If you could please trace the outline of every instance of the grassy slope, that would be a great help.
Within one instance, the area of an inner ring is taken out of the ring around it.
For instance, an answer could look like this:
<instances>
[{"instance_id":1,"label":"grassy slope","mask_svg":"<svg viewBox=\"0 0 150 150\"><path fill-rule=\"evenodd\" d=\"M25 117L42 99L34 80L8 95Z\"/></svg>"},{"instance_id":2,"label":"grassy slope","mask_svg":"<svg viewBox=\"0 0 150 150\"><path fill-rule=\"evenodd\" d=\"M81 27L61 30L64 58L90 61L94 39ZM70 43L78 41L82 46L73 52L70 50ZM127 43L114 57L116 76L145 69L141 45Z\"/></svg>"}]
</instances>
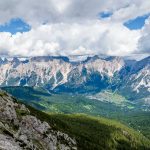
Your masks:
<instances>
[{"instance_id":1,"label":"grassy slope","mask_svg":"<svg viewBox=\"0 0 150 150\"><path fill-rule=\"evenodd\" d=\"M23 102L24 102L31 105L36 108L47 112L66 113L84 113L92 115L112 116L116 116L118 114L127 113L125 112L129 110L127 107L121 108L118 106L114 104L107 102L102 102L97 100L93 100L85 97L86 96L80 95L58 94L53 94L51 95L44 91L31 88L27 87L21 88L23 87L16 87L10 88L12 87L2 88L14 96L18 98L23 100Z\"/></svg>"},{"instance_id":2,"label":"grassy slope","mask_svg":"<svg viewBox=\"0 0 150 150\"><path fill-rule=\"evenodd\" d=\"M80 95L76 95L76 96L61 94L63 95L52 95L46 92L45 90L41 89L35 89L27 87L24 88L20 87L9 87L4 89L16 97L24 100L22 101L30 105L31 105L37 109L47 112L64 113L68 114L71 113L84 113L90 115L97 116L101 116L118 120L127 125L139 131L143 134L150 139L150 112L133 111L127 108L125 108L119 107L110 103L107 103L95 100L91 100Z\"/></svg>"},{"instance_id":3,"label":"grassy slope","mask_svg":"<svg viewBox=\"0 0 150 150\"><path fill-rule=\"evenodd\" d=\"M143 135L150 139L150 112L138 112L140 113L135 113L129 114L124 117L123 117L119 120L122 120L122 122L130 126L140 132L142 132Z\"/></svg>"},{"instance_id":4,"label":"grassy slope","mask_svg":"<svg viewBox=\"0 0 150 150\"><path fill-rule=\"evenodd\" d=\"M46 114L30 107L29 108L31 112L31 113L39 118L44 121L47 121L51 125L53 129L61 130L61 131L65 132L71 136L76 138L77 140L79 150L111 150L116 149L121 150L119 149L126 150L130 150L135 149L140 150L144 149L146 150L150 149L150 141L148 140L143 136L139 133L129 128L122 124L115 121L106 119L105 118L86 116L88 115L74 114L70 115L58 114Z\"/></svg>"}]
</instances>

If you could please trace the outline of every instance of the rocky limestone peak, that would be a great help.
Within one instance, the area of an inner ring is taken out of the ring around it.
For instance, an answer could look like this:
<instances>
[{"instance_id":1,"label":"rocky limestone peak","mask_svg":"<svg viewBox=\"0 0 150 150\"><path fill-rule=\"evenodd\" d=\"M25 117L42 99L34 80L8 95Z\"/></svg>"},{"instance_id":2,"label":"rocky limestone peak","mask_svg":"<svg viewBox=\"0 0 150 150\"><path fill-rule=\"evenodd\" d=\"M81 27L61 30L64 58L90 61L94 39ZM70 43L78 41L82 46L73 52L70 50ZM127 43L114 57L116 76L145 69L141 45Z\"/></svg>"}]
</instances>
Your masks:
<instances>
[{"instance_id":1,"label":"rocky limestone peak","mask_svg":"<svg viewBox=\"0 0 150 150\"><path fill-rule=\"evenodd\" d=\"M57 60L61 60L67 62L69 62L69 58L64 56L34 56L36 57L31 57L30 60L32 62L46 62L51 61L55 59Z\"/></svg>"},{"instance_id":2,"label":"rocky limestone peak","mask_svg":"<svg viewBox=\"0 0 150 150\"><path fill-rule=\"evenodd\" d=\"M14 68L18 66L21 62L20 61L17 57L14 57L11 62L11 63Z\"/></svg>"},{"instance_id":3,"label":"rocky limestone peak","mask_svg":"<svg viewBox=\"0 0 150 150\"><path fill-rule=\"evenodd\" d=\"M9 63L8 62L8 61L5 57L4 59L0 57L0 65L3 64Z\"/></svg>"},{"instance_id":4,"label":"rocky limestone peak","mask_svg":"<svg viewBox=\"0 0 150 150\"><path fill-rule=\"evenodd\" d=\"M2 91L0 91L0 141L0 149L5 150L28 150L26 149L33 150L76 150L76 141L68 136L68 135L59 131L53 130L50 125L46 122L43 122L34 116L31 115L29 109L24 105L19 103L12 97L6 93Z\"/></svg>"},{"instance_id":5,"label":"rocky limestone peak","mask_svg":"<svg viewBox=\"0 0 150 150\"><path fill-rule=\"evenodd\" d=\"M69 61L68 57L60 56L41 56L29 58L25 59L24 61L19 58L9 59L8 63L2 63L0 66L0 70L1 74L0 79L0 86L27 86L42 87L48 90L55 90L56 88L63 92L65 88L70 89L75 88L73 89L75 92L77 87L83 86L84 87L91 86L95 86L95 82L99 91L108 87L111 88L113 83L117 88L122 81L122 86L126 85L131 78L132 80L132 75L135 75L135 79L139 73L141 69L145 68L146 71L149 68L145 66L150 66L149 60L150 56L140 61L128 61L121 57L109 57L105 58L99 55L95 56L90 57L85 61L79 61L79 63L73 63ZM147 78L149 78L149 74L143 79L147 81ZM141 80L137 80L137 84L139 84ZM148 87L147 82L143 81L146 83L146 88ZM84 92L88 92L86 87ZM129 84L130 88L131 86L133 84ZM146 91L150 91L147 88ZM130 81L133 82L134 80Z\"/></svg>"},{"instance_id":6,"label":"rocky limestone peak","mask_svg":"<svg viewBox=\"0 0 150 150\"><path fill-rule=\"evenodd\" d=\"M140 70L148 66L150 66L150 56L148 57L147 57L141 60L136 62L134 66L132 68L132 72L135 73Z\"/></svg>"},{"instance_id":7,"label":"rocky limestone peak","mask_svg":"<svg viewBox=\"0 0 150 150\"><path fill-rule=\"evenodd\" d=\"M3 63L3 60L0 56L0 64Z\"/></svg>"},{"instance_id":8,"label":"rocky limestone peak","mask_svg":"<svg viewBox=\"0 0 150 150\"><path fill-rule=\"evenodd\" d=\"M91 57L90 56L88 57L87 58L84 62L85 63L94 61L98 59L102 59L97 55Z\"/></svg>"},{"instance_id":9,"label":"rocky limestone peak","mask_svg":"<svg viewBox=\"0 0 150 150\"><path fill-rule=\"evenodd\" d=\"M16 57L14 57L11 62L13 63L16 62L20 62L20 60Z\"/></svg>"}]
</instances>

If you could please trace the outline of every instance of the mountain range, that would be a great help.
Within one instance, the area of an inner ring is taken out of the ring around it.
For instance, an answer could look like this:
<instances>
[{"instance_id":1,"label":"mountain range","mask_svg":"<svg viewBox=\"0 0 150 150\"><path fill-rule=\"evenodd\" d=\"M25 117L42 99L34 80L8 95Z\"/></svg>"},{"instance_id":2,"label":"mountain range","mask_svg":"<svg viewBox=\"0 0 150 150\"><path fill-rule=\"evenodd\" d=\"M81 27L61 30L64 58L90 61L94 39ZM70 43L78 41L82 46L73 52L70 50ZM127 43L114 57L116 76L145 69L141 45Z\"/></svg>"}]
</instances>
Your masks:
<instances>
[{"instance_id":1,"label":"mountain range","mask_svg":"<svg viewBox=\"0 0 150 150\"><path fill-rule=\"evenodd\" d=\"M34 147L38 149L90 149L111 149L149 149L150 130L149 126L150 122L149 114L150 106L150 56L138 61L126 58L127 57L115 57L97 56L73 56L69 57L59 56L49 56L27 57L23 58L19 57L0 57L0 88L5 91L0 91L0 100L1 104L0 109L0 149L3 148L9 149L9 145L15 149L34 149ZM126 126L119 123L120 122L126 125ZM136 131L132 130L131 128L135 129Z\"/></svg>"},{"instance_id":2,"label":"mountain range","mask_svg":"<svg viewBox=\"0 0 150 150\"><path fill-rule=\"evenodd\" d=\"M139 61L133 60L128 59L123 57L107 57L101 56L96 55L96 56L79 57L51 56L41 56L26 58L15 57L13 58L8 58L0 57L0 70L1 74L0 79L0 87L15 86L22 86L37 87L41 87L51 92L63 92L88 94L91 93L97 93L103 90L110 90L120 93L126 97L131 100L142 100L149 104L150 102L150 56Z\"/></svg>"}]
</instances>

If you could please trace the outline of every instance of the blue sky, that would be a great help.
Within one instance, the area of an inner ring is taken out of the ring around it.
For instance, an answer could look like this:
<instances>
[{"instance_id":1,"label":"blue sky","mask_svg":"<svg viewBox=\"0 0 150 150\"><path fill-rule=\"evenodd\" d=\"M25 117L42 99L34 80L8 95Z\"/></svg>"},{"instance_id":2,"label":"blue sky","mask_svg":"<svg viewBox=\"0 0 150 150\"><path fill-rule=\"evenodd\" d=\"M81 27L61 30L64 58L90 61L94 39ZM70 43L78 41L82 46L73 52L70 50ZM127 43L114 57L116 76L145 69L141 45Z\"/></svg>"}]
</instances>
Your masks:
<instances>
[{"instance_id":1,"label":"blue sky","mask_svg":"<svg viewBox=\"0 0 150 150\"><path fill-rule=\"evenodd\" d=\"M148 19L149 15L150 16L149 14L147 15L140 16L134 19L128 21L124 23L125 26L130 29L133 30L141 29L144 25L145 24L145 20Z\"/></svg>"},{"instance_id":2,"label":"blue sky","mask_svg":"<svg viewBox=\"0 0 150 150\"><path fill-rule=\"evenodd\" d=\"M31 28L27 23L22 20L23 19L17 18L18 19L14 18L16 19L12 19L8 22L4 24L1 24L0 27L0 32L10 32L12 34L16 34L18 32L27 32L31 30ZM128 21L124 23L124 27L125 25L128 29L132 30L136 30L140 29L144 26L145 22L145 21L150 15L148 14L146 15L140 16L134 19L130 20L128 20ZM104 19L109 17L113 14L110 12L102 12L99 14L100 18L104 18Z\"/></svg>"},{"instance_id":3,"label":"blue sky","mask_svg":"<svg viewBox=\"0 0 150 150\"><path fill-rule=\"evenodd\" d=\"M144 26L146 18L147 20L148 18L150 15L150 14L146 14L146 15L136 17L136 18L129 20L124 23L123 22L124 26L125 26L129 29L132 30L136 30L140 29ZM114 14L111 12L102 12L99 14L100 18L104 18L102 19L108 18Z\"/></svg>"},{"instance_id":4,"label":"blue sky","mask_svg":"<svg viewBox=\"0 0 150 150\"><path fill-rule=\"evenodd\" d=\"M31 27L26 23L24 21L20 19L11 19L10 21L4 24L1 24L0 27L0 32L11 32L9 33L14 34L18 32L19 32L23 33L21 32L26 32L30 31Z\"/></svg>"},{"instance_id":5,"label":"blue sky","mask_svg":"<svg viewBox=\"0 0 150 150\"><path fill-rule=\"evenodd\" d=\"M102 12L99 14L100 18L107 18L111 16L112 14L112 12Z\"/></svg>"}]
</instances>

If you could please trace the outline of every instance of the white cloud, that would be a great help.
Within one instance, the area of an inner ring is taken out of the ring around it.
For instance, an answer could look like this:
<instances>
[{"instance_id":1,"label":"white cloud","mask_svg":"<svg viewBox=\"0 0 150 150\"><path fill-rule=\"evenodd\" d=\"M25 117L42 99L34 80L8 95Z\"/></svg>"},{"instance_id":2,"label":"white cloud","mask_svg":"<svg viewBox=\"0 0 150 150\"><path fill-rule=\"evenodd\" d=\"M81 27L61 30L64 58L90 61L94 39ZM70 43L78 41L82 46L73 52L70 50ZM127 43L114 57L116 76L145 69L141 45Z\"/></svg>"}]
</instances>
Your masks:
<instances>
[{"instance_id":1,"label":"white cloud","mask_svg":"<svg viewBox=\"0 0 150 150\"><path fill-rule=\"evenodd\" d=\"M38 27L28 32L22 34L18 32L15 36L7 33L0 33L1 40L0 41L0 49L2 53L6 49L9 55L26 55L30 56L35 55L45 55L49 54L54 55L66 55L89 54L101 54L99 53L114 55L121 55L128 54L132 53L135 48L136 50L136 44L138 40L139 35L139 31L131 31L125 27L121 24L111 24L107 22L95 20L93 21L87 22L79 24L80 23L63 23L44 25Z\"/></svg>"},{"instance_id":2,"label":"white cloud","mask_svg":"<svg viewBox=\"0 0 150 150\"><path fill-rule=\"evenodd\" d=\"M139 43L138 47L139 45L137 52L140 53L144 53L142 52L147 53L150 55L150 16L146 21L145 25L142 30L141 33L142 36L141 37L139 40L138 44Z\"/></svg>"},{"instance_id":3,"label":"white cloud","mask_svg":"<svg viewBox=\"0 0 150 150\"><path fill-rule=\"evenodd\" d=\"M101 54L99 53L114 55L128 55L135 52L140 51L136 48L138 48L143 52L148 51L149 47L148 41L150 33L146 36L145 35L148 30L146 26L143 30L132 31L126 28L123 24L126 21L148 13L150 12L150 0L122 0L124 1L116 0L71 0L5 0L0 0L0 24L4 23L8 21L13 18L20 18L24 20L32 26L32 30L26 33L17 33L16 35L12 35L9 33L0 33L0 54L19 55L29 56L36 55L45 55L49 54L54 55L62 55L85 54ZM98 14L104 11L114 12L110 18L98 20ZM47 23L46 25L42 25L43 23ZM141 46L139 46L139 42Z\"/></svg>"},{"instance_id":4,"label":"white cloud","mask_svg":"<svg viewBox=\"0 0 150 150\"><path fill-rule=\"evenodd\" d=\"M123 22L128 21L128 20L136 18L136 17L145 15L150 13L150 1L148 0L143 0L145 1L139 0L133 0L131 1L130 1L129 5L128 5L125 7L123 7L115 11L112 17L111 16L112 21L116 21Z\"/></svg>"},{"instance_id":5,"label":"white cloud","mask_svg":"<svg viewBox=\"0 0 150 150\"><path fill-rule=\"evenodd\" d=\"M42 23L49 22L49 23L60 22L71 22L75 21L75 22L83 20L81 21L92 19L98 18L97 17L100 12L107 11L111 11L115 14L112 17L113 21L117 20L126 20L137 17L137 16L146 14L146 13L150 12L149 7L150 9L150 1L148 0L122 0L124 1L116 0L84 0L29 0L1 0L0 3L0 23L3 23L8 21L12 18L21 18L23 19L33 26L38 25Z\"/></svg>"}]
</instances>

